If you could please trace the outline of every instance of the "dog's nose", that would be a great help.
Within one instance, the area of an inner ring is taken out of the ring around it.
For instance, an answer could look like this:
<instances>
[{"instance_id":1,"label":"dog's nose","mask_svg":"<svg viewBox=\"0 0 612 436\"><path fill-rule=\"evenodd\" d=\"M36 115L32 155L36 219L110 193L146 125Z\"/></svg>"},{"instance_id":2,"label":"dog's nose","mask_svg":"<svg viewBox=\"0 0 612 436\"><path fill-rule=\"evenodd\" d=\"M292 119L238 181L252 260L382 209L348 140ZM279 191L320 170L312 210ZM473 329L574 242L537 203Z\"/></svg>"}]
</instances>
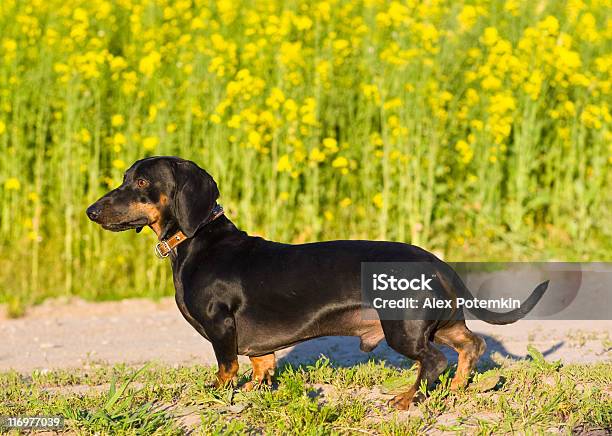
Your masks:
<instances>
[{"instance_id":1,"label":"dog's nose","mask_svg":"<svg viewBox=\"0 0 612 436\"><path fill-rule=\"evenodd\" d=\"M94 221L99 217L100 213L100 208L98 205L94 204L87 208L86 213L90 220Z\"/></svg>"}]
</instances>

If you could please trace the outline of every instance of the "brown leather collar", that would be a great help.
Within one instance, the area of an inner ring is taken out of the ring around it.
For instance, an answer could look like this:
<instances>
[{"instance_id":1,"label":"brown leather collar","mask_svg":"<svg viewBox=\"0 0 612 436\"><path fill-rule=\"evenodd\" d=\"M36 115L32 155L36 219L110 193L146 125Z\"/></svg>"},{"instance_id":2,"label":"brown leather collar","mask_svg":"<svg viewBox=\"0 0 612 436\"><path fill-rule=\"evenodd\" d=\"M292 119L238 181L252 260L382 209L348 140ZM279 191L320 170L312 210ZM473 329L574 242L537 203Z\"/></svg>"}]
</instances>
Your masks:
<instances>
[{"instance_id":1,"label":"brown leather collar","mask_svg":"<svg viewBox=\"0 0 612 436\"><path fill-rule=\"evenodd\" d=\"M169 256L174 249L189 238L180 230L169 238L161 241L155 246L155 253L157 257L161 259ZM213 209L211 218L205 225L215 220L219 217L225 213L221 205L216 205Z\"/></svg>"}]
</instances>

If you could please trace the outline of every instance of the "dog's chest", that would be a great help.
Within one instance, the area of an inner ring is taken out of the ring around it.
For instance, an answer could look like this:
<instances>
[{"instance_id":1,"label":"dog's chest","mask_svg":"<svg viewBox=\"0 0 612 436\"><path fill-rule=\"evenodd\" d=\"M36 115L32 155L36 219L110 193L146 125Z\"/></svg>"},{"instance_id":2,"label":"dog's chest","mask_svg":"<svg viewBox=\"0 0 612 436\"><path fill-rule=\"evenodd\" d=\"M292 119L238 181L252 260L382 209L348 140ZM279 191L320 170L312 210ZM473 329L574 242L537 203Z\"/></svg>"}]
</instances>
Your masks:
<instances>
[{"instance_id":1,"label":"dog's chest","mask_svg":"<svg viewBox=\"0 0 612 436\"><path fill-rule=\"evenodd\" d=\"M179 284L175 283L175 288L176 292L175 295L175 299L177 306L179 310L183 316L189 323L193 327L206 339L209 340L209 338L205 330L201 324L194 317L189 311L184 299L184 294L182 286Z\"/></svg>"}]
</instances>

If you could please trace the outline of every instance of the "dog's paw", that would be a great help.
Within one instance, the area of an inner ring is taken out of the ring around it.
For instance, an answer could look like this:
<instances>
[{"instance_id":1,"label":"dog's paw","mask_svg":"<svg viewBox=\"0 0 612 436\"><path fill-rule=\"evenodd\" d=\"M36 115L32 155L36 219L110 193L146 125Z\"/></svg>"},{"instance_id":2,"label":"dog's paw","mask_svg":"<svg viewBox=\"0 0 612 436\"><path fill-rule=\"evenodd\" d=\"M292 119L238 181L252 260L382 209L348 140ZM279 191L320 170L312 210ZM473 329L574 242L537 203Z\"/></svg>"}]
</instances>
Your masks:
<instances>
[{"instance_id":1,"label":"dog's paw","mask_svg":"<svg viewBox=\"0 0 612 436\"><path fill-rule=\"evenodd\" d=\"M389 405L396 408L400 410L408 410L421 402L425 399L425 395L420 392L416 392L411 389L410 391L396 395L393 399L390 400Z\"/></svg>"},{"instance_id":2,"label":"dog's paw","mask_svg":"<svg viewBox=\"0 0 612 436\"><path fill-rule=\"evenodd\" d=\"M464 390L468 384L468 380L466 379L453 379L450 385L450 390L454 392Z\"/></svg>"},{"instance_id":3,"label":"dog's paw","mask_svg":"<svg viewBox=\"0 0 612 436\"><path fill-rule=\"evenodd\" d=\"M238 377L234 377L234 378L223 380L218 379L211 383L206 386L207 387L211 389L221 389L232 388L237 385L238 381Z\"/></svg>"},{"instance_id":4,"label":"dog's paw","mask_svg":"<svg viewBox=\"0 0 612 436\"><path fill-rule=\"evenodd\" d=\"M409 410L411 404L411 400L406 398L404 395L398 395L389 401L389 406L396 408L400 410Z\"/></svg>"},{"instance_id":5,"label":"dog's paw","mask_svg":"<svg viewBox=\"0 0 612 436\"><path fill-rule=\"evenodd\" d=\"M409 410L413 402L413 398L414 394L410 392L406 393L403 393L396 396L390 400L389 405L400 410Z\"/></svg>"},{"instance_id":6,"label":"dog's paw","mask_svg":"<svg viewBox=\"0 0 612 436\"><path fill-rule=\"evenodd\" d=\"M259 387L260 385L260 383L253 381L249 381L242 385L241 390L247 392L249 392Z\"/></svg>"},{"instance_id":7,"label":"dog's paw","mask_svg":"<svg viewBox=\"0 0 612 436\"><path fill-rule=\"evenodd\" d=\"M272 376L267 374L264 376L263 380L258 380L254 379L247 382L243 385L242 384L241 390L246 391L246 392L250 391L264 387L268 387L272 386Z\"/></svg>"}]
</instances>

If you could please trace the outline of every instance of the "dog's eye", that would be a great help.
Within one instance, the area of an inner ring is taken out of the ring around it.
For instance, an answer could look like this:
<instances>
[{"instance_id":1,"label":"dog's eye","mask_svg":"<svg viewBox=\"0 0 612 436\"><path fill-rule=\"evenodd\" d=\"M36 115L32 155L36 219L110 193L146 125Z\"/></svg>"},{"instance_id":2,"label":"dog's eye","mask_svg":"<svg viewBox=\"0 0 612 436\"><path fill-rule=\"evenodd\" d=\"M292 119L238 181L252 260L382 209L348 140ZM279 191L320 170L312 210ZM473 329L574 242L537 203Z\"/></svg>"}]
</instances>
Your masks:
<instances>
[{"instance_id":1,"label":"dog's eye","mask_svg":"<svg viewBox=\"0 0 612 436\"><path fill-rule=\"evenodd\" d=\"M137 179L136 183L139 188L143 188L147 186L148 184L148 182L146 180L142 179Z\"/></svg>"}]
</instances>

